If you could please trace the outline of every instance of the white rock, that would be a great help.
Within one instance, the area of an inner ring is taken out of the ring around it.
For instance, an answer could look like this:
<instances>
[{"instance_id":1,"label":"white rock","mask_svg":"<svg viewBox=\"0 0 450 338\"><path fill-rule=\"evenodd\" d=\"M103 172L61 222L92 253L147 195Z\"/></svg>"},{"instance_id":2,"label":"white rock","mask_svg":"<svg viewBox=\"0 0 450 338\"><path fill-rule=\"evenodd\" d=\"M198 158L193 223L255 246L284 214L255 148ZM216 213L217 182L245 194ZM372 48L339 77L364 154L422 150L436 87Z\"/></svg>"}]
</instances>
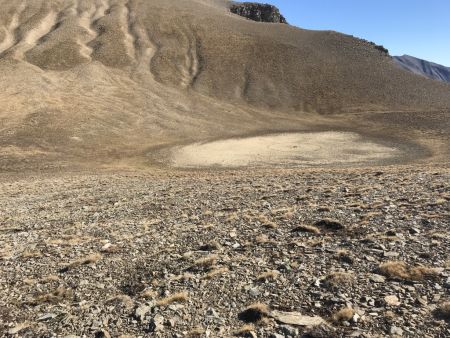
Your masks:
<instances>
[{"instance_id":1,"label":"white rock","mask_svg":"<svg viewBox=\"0 0 450 338\"><path fill-rule=\"evenodd\" d=\"M384 299L387 305L392 306L399 306L401 304L399 298L397 296L393 295L389 295L384 298Z\"/></svg>"}]
</instances>

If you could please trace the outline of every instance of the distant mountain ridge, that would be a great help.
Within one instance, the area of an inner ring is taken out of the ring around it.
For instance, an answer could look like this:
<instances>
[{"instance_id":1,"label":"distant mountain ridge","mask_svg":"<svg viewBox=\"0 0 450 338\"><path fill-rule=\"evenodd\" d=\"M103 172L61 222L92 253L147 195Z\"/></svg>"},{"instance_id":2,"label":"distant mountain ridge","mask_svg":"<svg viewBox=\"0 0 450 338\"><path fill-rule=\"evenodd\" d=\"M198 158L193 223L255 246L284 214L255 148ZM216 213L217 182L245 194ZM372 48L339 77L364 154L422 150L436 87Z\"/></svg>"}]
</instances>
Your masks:
<instances>
[{"instance_id":1,"label":"distant mountain ridge","mask_svg":"<svg viewBox=\"0 0 450 338\"><path fill-rule=\"evenodd\" d=\"M438 80L450 83L450 68L431 62L407 55L401 56L395 56L393 57L397 64L403 68L418 75L422 75L426 77L431 79Z\"/></svg>"}]
</instances>

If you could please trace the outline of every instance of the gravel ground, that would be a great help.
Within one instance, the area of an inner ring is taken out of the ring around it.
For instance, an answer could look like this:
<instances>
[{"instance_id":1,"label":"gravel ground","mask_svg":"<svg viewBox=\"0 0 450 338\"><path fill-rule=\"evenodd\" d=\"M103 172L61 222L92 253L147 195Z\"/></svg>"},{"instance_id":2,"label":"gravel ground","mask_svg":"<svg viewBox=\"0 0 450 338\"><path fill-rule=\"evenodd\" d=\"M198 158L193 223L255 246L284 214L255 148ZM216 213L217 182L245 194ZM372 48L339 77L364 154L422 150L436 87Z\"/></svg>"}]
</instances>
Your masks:
<instances>
[{"instance_id":1,"label":"gravel ground","mask_svg":"<svg viewBox=\"0 0 450 338\"><path fill-rule=\"evenodd\" d=\"M446 168L381 167L372 169L294 170L160 171L149 173L103 173L51 174L31 176L1 176L0 184L0 336L33 337L243 337L377 337L381 336L450 337L449 307L450 293L450 170Z\"/></svg>"}]
</instances>

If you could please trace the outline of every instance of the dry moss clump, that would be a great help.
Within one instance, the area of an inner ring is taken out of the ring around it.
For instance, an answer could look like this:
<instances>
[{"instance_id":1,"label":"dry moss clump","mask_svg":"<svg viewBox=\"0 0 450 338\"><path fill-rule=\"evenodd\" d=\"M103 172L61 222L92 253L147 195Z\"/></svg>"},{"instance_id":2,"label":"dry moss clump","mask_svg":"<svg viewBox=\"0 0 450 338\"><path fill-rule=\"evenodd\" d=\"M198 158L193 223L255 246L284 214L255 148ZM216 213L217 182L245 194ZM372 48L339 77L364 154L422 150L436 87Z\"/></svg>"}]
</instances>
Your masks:
<instances>
[{"instance_id":1,"label":"dry moss clump","mask_svg":"<svg viewBox=\"0 0 450 338\"><path fill-rule=\"evenodd\" d=\"M304 232L313 234L318 235L321 233L320 229L317 227L309 225L299 225L292 230L292 232Z\"/></svg>"},{"instance_id":2,"label":"dry moss clump","mask_svg":"<svg viewBox=\"0 0 450 338\"><path fill-rule=\"evenodd\" d=\"M226 267L218 267L211 269L206 275L204 278L205 279L211 279L215 277L223 274L229 271L230 270Z\"/></svg>"},{"instance_id":3,"label":"dry moss clump","mask_svg":"<svg viewBox=\"0 0 450 338\"><path fill-rule=\"evenodd\" d=\"M217 255L209 255L209 256L201 258L195 261L192 268L209 268L215 265L217 261L218 257Z\"/></svg>"},{"instance_id":4,"label":"dry moss clump","mask_svg":"<svg viewBox=\"0 0 450 338\"><path fill-rule=\"evenodd\" d=\"M274 270L272 270L270 271L265 272L261 274L257 277L258 282L259 281L263 281L276 280L278 277L280 273L281 272Z\"/></svg>"},{"instance_id":5,"label":"dry moss clump","mask_svg":"<svg viewBox=\"0 0 450 338\"><path fill-rule=\"evenodd\" d=\"M179 292L162 299L156 302L157 307L158 306L166 306L173 303L178 302L184 302L188 301L188 293L186 292Z\"/></svg>"},{"instance_id":6,"label":"dry moss clump","mask_svg":"<svg viewBox=\"0 0 450 338\"><path fill-rule=\"evenodd\" d=\"M244 325L234 332L234 335L237 336L243 336L255 330L255 326L252 324L246 324Z\"/></svg>"},{"instance_id":7,"label":"dry moss clump","mask_svg":"<svg viewBox=\"0 0 450 338\"><path fill-rule=\"evenodd\" d=\"M211 242L204 244L200 246L199 250L204 251L216 251L221 249L221 245L217 242L215 241L211 241Z\"/></svg>"},{"instance_id":8,"label":"dry moss clump","mask_svg":"<svg viewBox=\"0 0 450 338\"><path fill-rule=\"evenodd\" d=\"M353 273L341 272L332 272L325 278L324 283L325 286L331 288L337 288L345 286L352 285L355 279L355 277Z\"/></svg>"},{"instance_id":9,"label":"dry moss clump","mask_svg":"<svg viewBox=\"0 0 450 338\"><path fill-rule=\"evenodd\" d=\"M378 273L392 279L417 280L421 280L436 277L438 273L436 269L428 267L423 266L409 267L405 262L399 261L389 261L379 265L378 269Z\"/></svg>"},{"instance_id":10,"label":"dry moss clump","mask_svg":"<svg viewBox=\"0 0 450 338\"><path fill-rule=\"evenodd\" d=\"M70 263L65 267L61 269L60 268L60 272L66 272L74 268L84 265L94 264L102 258L102 254L96 253L84 257L74 261Z\"/></svg>"},{"instance_id":11,"label":"dry moss clump","mask_svg":"<svg viewBox=\"0 0 450 338\"><path fill-rule=\"evenodd\" d=\"M343 308L333 314L332 318L334 322L337 322L350 321L353 317L355 313L353 309L349 307L345 307L347 308Z\"/></svg>"},{"instance_id":12,"label":"dry moss clump","mask_svg":"<svg viewBox=\"0 0 450 338\"><path fill-rule=\"evenodd\" d=\"M60 286L54 291L50 293L44 294L42 294L36 297L31 303L34 305L36 305L44 303L51 303L53 304L58 303L64 300L69 300L73 298L73 290L69 288L66 288L62 286Z\"/></svg>"},{"instance_id":13,"label":"dry moss clump","mask_svg":"<svg viewBox=\"0 0 450 338\"><path fill-rule=\"evenodd\" d=\"M205 329L204 329L201 327L196 327L192 329L187 333L186 337L192 338L203 337L205 333Z\"/></svg>"}]
</instances>

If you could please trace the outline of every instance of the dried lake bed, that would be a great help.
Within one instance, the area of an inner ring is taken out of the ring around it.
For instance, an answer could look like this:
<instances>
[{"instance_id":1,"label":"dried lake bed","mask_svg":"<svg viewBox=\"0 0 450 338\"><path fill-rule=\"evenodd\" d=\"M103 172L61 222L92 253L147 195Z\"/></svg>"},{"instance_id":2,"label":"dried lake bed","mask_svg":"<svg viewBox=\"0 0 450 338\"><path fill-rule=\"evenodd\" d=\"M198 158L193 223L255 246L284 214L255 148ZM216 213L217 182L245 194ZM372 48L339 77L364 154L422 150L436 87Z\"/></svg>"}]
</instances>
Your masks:
<instances>
[{"instance_id":1,"label":"dried lake bed","mask_svg":"<svg viewBox=\"0 0 450 338\"><path fill-rule=\"evenodd\" d=\"M169 156L171 165L177 167L233 167L256 166L306 166L342 164L374 164L392 160L401 155L402 151L395 147L382 144L365 138L358 133L327 131L321 132L286 133L250 137L219 140L206 143L195 143L173 148Z\"/></svg>"}]
</instances>

